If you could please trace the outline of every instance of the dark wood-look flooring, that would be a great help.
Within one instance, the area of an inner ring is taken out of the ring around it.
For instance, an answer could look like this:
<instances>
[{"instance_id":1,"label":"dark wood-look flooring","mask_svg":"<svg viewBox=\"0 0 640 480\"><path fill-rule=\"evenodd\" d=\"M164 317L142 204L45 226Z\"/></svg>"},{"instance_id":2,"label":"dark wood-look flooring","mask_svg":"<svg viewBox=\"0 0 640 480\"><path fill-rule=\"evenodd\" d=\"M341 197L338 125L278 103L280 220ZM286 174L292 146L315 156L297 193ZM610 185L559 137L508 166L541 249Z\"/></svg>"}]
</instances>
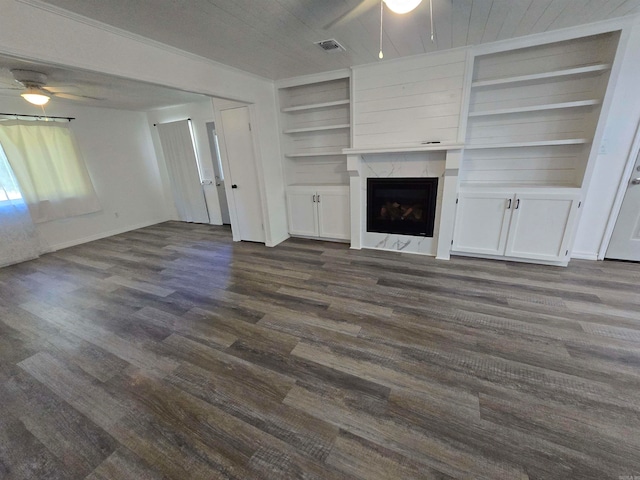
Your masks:
<instances>
[{"instance_id":1,"label":"dark wood-look flooring","mask_svg":"<svg viewBox=\"0 0 640 480\"><path fill-rule=\"evenodd\" d=\"M456 258L449 262L393 253L351 250L345 245L292 239L272 250L257 244L233 243L228 229L170 222L43 256L37 260L0 270L0 479L294 479L618 479L640 474L640 264L574 261L566 268Z\"/></svg>"}]
</instances>

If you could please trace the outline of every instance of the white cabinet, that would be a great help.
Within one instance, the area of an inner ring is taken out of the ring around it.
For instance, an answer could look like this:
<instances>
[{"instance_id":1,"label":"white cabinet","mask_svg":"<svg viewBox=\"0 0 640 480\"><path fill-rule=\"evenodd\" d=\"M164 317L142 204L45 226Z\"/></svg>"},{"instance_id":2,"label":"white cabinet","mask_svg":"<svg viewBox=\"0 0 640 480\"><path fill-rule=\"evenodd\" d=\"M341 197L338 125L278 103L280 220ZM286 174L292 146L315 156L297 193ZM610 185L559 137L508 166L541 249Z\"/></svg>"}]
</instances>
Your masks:
<instances>
[{"instance_id":1,"label":"white cabinet","mask_svg":"<svg viewBox=\"0 0 640 480\"><path fill-rule=\"evenodd\" d=\"M459 196L454 229L454 241L452 250L462 252L490 255L504 255L509 224L511 210L507 208L514 200L503 193L479 192L461 192Z\"/></svg>"},{"instance_id":2,"label":"white cabinet","mask_svg":"<svg viewBox=\"0 0 640 480\"><path fill-rule=\"evenodd\" d=\"M512 209L512 215L505 253L506 256L545 261L561 261L569 255L568 246L572 236L579 206L580 193L552 193L520 192L515 195L515 203Z\"/></svg>"},{"instance_id":3,"label":"white cabinet","mask_svg":"<svg viewBox=\"0 0 640 480\"><path fill-rule=\"evenodd\" d=\"M546 190L516 191L503 189L492 191L463 191L459 194L452 250L455 252L507 257L521 259L556 263L568 260L569 246L573 233L580 203L580 193L578 189L563 189L555 192Z\"/></svg>"},{"instance_id":4,"label":"white cabinet","mask_svg":"<svg viewBox=\"0 0 640 480\"><path fill-rule=\"evenodd\" d=\"M318 211L316 201L316 193L314 189L294 187L287 191L287 198L289 233L293 235L297 235L315 237L319 236L318 217Z\"/></svg>"},{"instance_id":5,"label":"white cabinet","mask_svg":"<svg viewBox=\"0 0 640 480\"><path fill-rule=\"evenodd\" d=\"M287 201L289 228L290 234L308 237L315 237L331 239L350 240L350 221L349 186L293 186L287 189Z\"/></svg>"}]
</instances>

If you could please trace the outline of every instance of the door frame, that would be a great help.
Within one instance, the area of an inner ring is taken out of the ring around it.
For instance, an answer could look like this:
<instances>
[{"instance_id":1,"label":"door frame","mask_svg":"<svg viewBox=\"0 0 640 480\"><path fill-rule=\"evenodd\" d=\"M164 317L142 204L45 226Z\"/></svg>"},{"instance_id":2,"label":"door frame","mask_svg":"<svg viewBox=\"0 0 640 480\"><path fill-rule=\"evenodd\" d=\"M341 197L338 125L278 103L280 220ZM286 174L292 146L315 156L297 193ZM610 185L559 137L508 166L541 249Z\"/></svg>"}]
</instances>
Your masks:
<instances>
[{"instance_id":1,"label":"door frame","mask_svg":"<svg viewBox=\"0 0 640 480\"><path fill-rule=\"evenodd\" d=\"M247 107L250 121L252 127L250 131L253 146L255 170L261 204L260 209L265 241L266 246L274 246L271 237L269 219L266 208L267 202L266 194L264 187L264 173L263 164L259 147L258 130L254 127L257 125L255 105L250 103L212 99L214 107L214 113L220 148L221 162L225 179L231 179L231 170L226 147L226 141L221 111ZM231 223L232 235L233 241L241 241L236 205L231 188L225 188Z\"/></svg>"},{"instance_id":2,"label":"door frame","mask_svg":"<svg viewBox=\"0 0 640 480\"><path fill-rule=\"evenodd\" d=\"M609 217L601 245L598 254L597 260L604 260L607 251L613 235L614 228L619 216L629 183L633 174L637 157L640 155L640 122L635 133L634 139L627 158L625 168L620 180L615 198Z\"/></svg>"}]
</instances>

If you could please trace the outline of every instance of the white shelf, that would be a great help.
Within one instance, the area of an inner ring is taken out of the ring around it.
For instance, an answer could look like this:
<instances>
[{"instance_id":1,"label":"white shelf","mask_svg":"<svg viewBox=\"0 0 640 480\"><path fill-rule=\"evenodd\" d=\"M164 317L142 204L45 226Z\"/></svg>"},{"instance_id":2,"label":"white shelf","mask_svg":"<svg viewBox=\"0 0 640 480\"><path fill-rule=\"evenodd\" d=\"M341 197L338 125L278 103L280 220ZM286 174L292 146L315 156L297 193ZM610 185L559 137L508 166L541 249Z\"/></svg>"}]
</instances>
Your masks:
<instances>
[{"instance_id":1,"label":"white shelf","mask_svg":"<svg viewBox=\"0 0 640 480\"><path fill-rule=\"evenodd\" d=\"M344 105L348 105L350 102L349 98L344 100L342 100L320 103L312 104L296 106L282 108L281 111L285 113L290 112L295 112L309 110L325 108L336 106Z\"/></svg>"},{"instance_id":2,"label":"white shelf","mask_svg":"<svg viewBox=\"0 0 640 480\"><path fill-rule=\"evenodd\" d=\"M504 109L499 109L487 111L471 112L469 113L469 117L475 117L499 115L540 111L574 108L597 105L601 104L600 100L594 99L589 100L569 102L550 104L529 106Z\"/></svg>"},{"instance_id":3,"label":"white shelf","mask_svg":"<svg viewBox=\"0 0 640 480\"><path fill-rule=\"evenodd\" d=\"M361 148L345 148L343 151L344 154L372 154L395 153L428 152L431 151L438 151L459 150L465 148L464 144L452 144L436 143L438 144L431 143L431 144L397 146L385 146Z\"/></svg>"},{"instance_id":4,"label":"white shelf","mask_svg":"<svg viewBox=\"0 0 640 480\"><path fill-rule=\"evenodd\" d=\"M610 64L602 63L604 64L598 64L572 68L549 72L519 76L494 79L472 82L472 88L477 88L516 83L520 83L548 79L565 76L575 76L606 71L612 68Z\"/></svg>"},{"instance_id":5,"label":"white shelf","mask_svg":"<svg viewBox=\"0 0 640 480\"><path fill-rule=\"evenodd\" d=\"M333 156L344 155L343 152L338 150L338 151L313 152L295 153L288 153L284 155L287 158L297 158L310 157Z\"/></svg>"},{"instance_id":6,"label":"white shelf","mask_svg":"<svg viewBox=\"0 0 640 480\"><path fill-rule=\"evenodd\" d=\"M325 131L332 130L349 129L351 125L347 124L339 124L337 125L332 125L317 127L309 127L292 129L284 130L283 133L288 134L302 133L309 132Z\"/></svg>"},{"instance_id":7,"label":"white shelf","mask_svg":"<svg viewBox=\"0 0 640 480\"><path fill-rule=\"evenodd\" d=\"M464 148L468 150L481 149L489 149L512 148L548 146L575 145L591 143L589 139L579 138L574 139L550 140L546 141L522 142L487 144L475 145L468 145Z\"/></svg>"}]
</instances>

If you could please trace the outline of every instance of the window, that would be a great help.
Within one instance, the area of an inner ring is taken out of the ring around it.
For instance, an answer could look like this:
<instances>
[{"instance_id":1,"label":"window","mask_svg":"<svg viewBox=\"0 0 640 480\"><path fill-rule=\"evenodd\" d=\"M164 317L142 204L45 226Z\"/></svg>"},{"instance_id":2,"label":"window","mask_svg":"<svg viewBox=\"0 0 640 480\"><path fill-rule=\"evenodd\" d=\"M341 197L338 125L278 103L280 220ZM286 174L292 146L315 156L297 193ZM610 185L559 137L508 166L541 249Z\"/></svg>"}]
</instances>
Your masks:
<instances>
[{"instance_id":1,"label":"window","mask_svg":"<svg viewBox=\"0 0 640 480\"><path fill-rule=\"evenodd\" d=\"M18 200L22 198L22 196L19 190L17 182L12 172L4 151L0 144L0 203L9 201L10 200Z\"/></svg>"},{"instance_id":2,"label":"window","mask_svg":"<svg viewBox=\"0 0 640 480\"><path fill-rule=\"evenodd\" d=\"M20 188L4 194L7 198L21 192L35 222L41 222L95 212L101 209L92 183L68 125L52 122L3 121L0 125L0 144L4 150L6 162L13 172Z\"/></svg>"}]
</instances>

